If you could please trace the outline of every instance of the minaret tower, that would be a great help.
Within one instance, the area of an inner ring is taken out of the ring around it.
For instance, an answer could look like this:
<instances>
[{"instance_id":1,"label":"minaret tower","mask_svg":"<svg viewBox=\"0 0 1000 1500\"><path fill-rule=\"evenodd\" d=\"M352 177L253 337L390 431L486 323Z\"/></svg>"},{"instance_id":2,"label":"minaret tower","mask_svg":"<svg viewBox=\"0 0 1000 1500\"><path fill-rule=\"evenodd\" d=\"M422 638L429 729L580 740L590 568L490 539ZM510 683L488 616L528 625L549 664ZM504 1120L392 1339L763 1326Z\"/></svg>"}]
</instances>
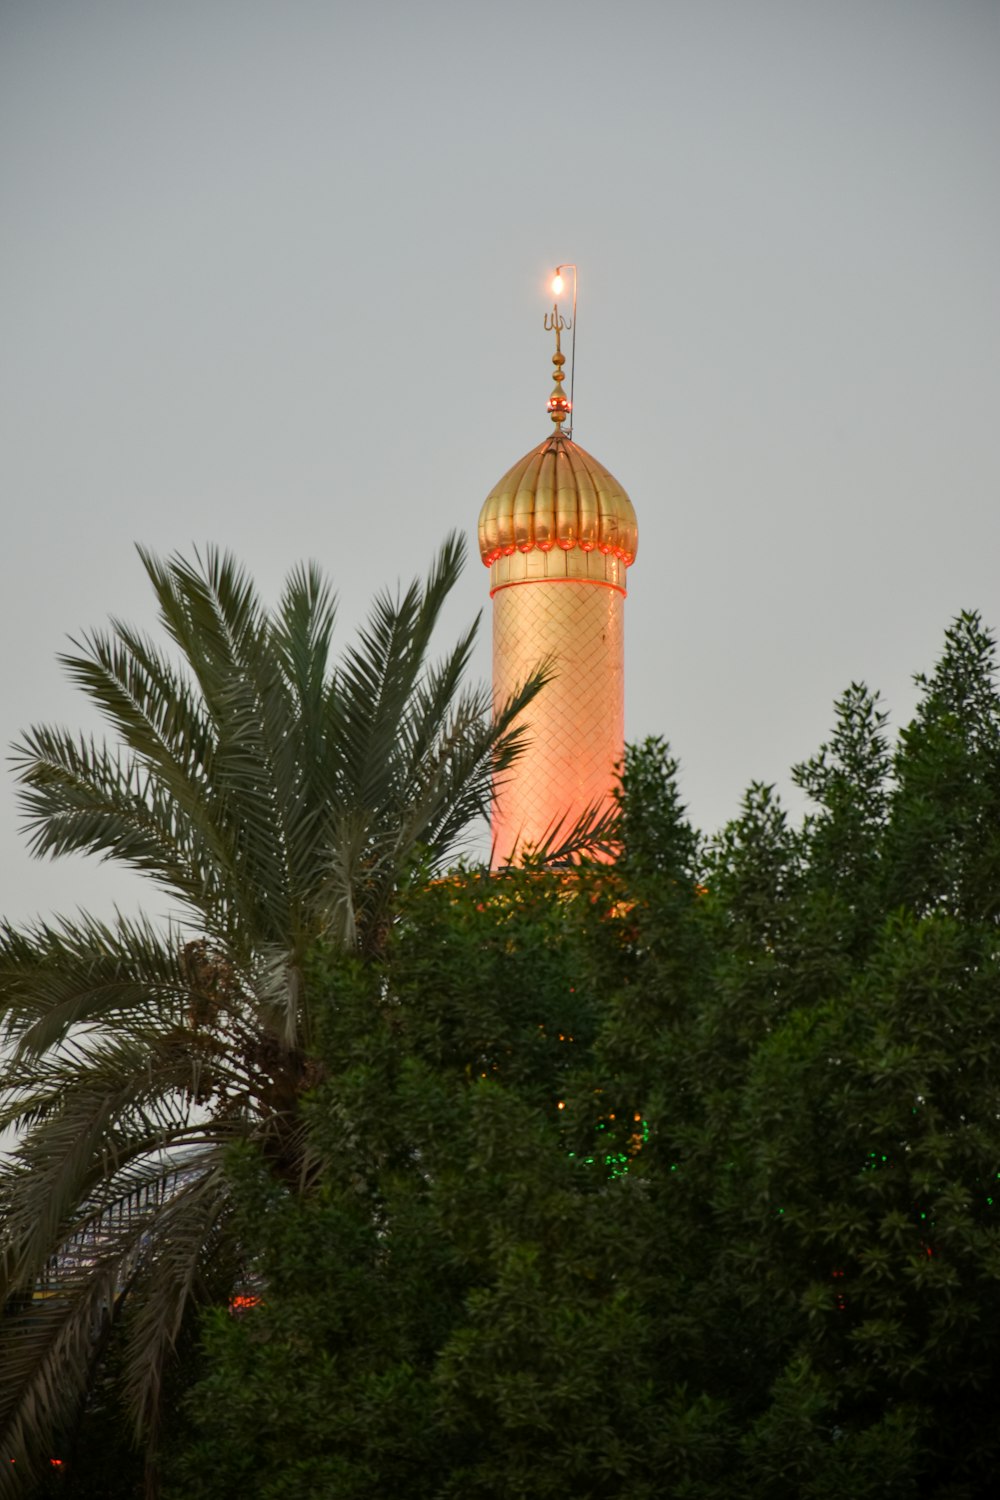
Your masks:
<instances>
[{"instance_id":1,"label":"minaret tower","mask_svg":"<svg viewBox=\"0 0 1000 1500\"><path fill-rule=\"evenodd\" d=\"M544 661L554 676L524 712L529 746L497 790L492 827L495 866L515 860L526 849L539 846L560 824L566 833L588 808L608 809L624 746L624 611L626 570L637 554L637 521L629 496L610 473L561 429L572 408L562 389L564 378L560 335L567 325L555 305L545 327L555 333L555 384L547 406L556 431L513 466L487 496L479 517L479 542L483 563L489 567L493 615L493 698L503 704Z\"/></svg>"}]
</instances>

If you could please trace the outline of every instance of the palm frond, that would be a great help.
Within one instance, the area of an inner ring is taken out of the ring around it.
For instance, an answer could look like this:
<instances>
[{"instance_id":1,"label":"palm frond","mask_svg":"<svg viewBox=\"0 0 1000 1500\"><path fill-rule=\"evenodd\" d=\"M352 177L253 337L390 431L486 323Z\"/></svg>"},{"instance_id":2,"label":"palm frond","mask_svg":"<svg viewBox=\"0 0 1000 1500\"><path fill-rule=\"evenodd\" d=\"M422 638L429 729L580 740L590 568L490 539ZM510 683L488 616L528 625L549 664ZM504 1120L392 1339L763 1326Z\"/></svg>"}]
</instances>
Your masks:
<instances>
[{"instance_id":1,"label":"palm frond","mask_svg":"<svg viewBox=\"0 0 1000 1500\"><path fill-rule=\"evenodd\" d=\"M232 1261L239 1253L229 1227L230 1193L222 1158L217 1158L178 1183L175 1190L164 1200L138 1251L129 1289L133 1308L125 1350L125 1372L128 1401L139 1438L155 1436L160 1413L164 1373L175 1348L185 1315L197 1301L207 1301L213 1291L218 1292L220 1260L230 1262L221 1284L232 1286Z\"/></svg>"},{"instance_id":2,"label":"palm frond","mask_svg":"<svg viewBox=\"0 0 1000 1500\"><path fill-rule=\"evenodd\" d=\"M176 927L154 925L148 918L119 916L112 925L85 915L52 923L38 922L19 929L0 921L0 1037L12 1050L15 1066L28 1054L40 1054L63 1045L76 1027L85 1026L119 1027L137 1013L145 1025L155 1028L180 1019L191 992L190 976L185 973L180 932Z\"/></svg>"},{"instance_id":3,"label":"palm frond","mask_svg":"<svg viewBox=\"0 0 1000 1500\"><path fill-rule=\"evenodd\" d=\"M0 1466L0 1500L25 1494L32 1481L37 1481L47 1468L54 1436L69 1426L85 1394L94 1360L114 1313L119 1292L117 1260L109 1256L94 1259L52 1295L40 1288L39 1295L19 1306L6 1308L0 1329L0 1447L5 1461Z\"/></svg>"},{"instance_id":4,"label":"palm frond","mask_svg":"<svg viewBox=\"0 0 1000 1500\"><path fill-rule=\"evenodd\" d=\"M347 792L358 806L375 807L385 803L393 787L397 738L401 724L408 718L412 695L423 671L428 643L446 597L457 581L464 559L464 545L455 535L445 541L422 589L415 580L401 596L378 595L366 626L359 634L360 646L348 649L338 679Z\"/></svg>"}]
</instances>

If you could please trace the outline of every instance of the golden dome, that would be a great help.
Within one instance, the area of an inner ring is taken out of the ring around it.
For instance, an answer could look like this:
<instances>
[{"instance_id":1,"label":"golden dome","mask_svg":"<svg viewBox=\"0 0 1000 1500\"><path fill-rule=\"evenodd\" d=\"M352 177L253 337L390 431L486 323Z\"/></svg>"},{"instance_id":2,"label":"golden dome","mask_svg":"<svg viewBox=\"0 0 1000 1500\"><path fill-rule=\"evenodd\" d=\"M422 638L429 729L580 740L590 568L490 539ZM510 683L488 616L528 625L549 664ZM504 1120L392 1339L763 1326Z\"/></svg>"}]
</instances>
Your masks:
<instances>
[{"instance_id":1,"label":"golden dome","mask_svg":"<svg viewBox=\"0 0 1000 1500\"><path fill-rule=\"evenodd\" d=\"M619 560L627 568L635 559L638 536L636 514L627 493L606 468L559 430L518 461L502 478L486 498L479 516L479 542L483 563L489 567L510 554L578 549L585 553L597 552Z\"/></svg>"}]
</instances>

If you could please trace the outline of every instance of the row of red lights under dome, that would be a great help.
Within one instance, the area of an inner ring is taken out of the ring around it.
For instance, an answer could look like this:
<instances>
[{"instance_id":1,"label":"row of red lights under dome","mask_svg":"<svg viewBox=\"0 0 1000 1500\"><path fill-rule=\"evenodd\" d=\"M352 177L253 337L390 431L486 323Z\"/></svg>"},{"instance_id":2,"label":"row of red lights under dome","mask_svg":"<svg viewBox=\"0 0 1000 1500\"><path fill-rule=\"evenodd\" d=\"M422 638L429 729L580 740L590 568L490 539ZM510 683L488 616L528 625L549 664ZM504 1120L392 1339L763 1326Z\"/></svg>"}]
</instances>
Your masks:
<instances>
[{"instance_id":1,"label":"row of red lights under dome","mask_svg":"<svg viewBox=\"0 0 1000 1500\"><path fill-rule=\"evenodd\" d=\"M598 551L605 555L611 554L619 558L629 567L634 560L634 554L621 547L606 543L560 539L556 541L538 541L510 544L502 547L498 547L483 555L484 562L488 565L502 557L511 555L518 551L526 553L536 549L546 553L556 547L566 551L577 549L587 552Z\"/></svg>"}]
</instances>

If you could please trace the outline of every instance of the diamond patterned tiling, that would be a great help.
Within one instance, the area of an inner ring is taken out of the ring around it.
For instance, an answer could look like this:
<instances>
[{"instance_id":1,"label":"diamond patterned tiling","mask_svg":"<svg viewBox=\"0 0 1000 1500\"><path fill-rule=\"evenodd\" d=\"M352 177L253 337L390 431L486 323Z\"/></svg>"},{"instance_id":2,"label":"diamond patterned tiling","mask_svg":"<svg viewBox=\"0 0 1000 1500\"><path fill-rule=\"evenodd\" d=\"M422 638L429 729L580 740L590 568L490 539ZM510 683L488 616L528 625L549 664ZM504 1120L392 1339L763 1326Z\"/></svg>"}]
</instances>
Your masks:
<instances>
[{"instance_id":1,"label":"diamond patterned tiling","mask_svg":"<svg viewBox=\"0 0 1000 1500\"><path fill-rule=\"evenodd\" d=\"M597 584L567 581L530 583L499 589L494 598L493 692L496 703L505 700L545 658L551 658L556 675L524 713L531 735L530 744L501 791L493 814L493 839L499 863L517 847L539 843L554 822L565 816L570 825L591 802L610 803L616 765L623 755L624 715L624 597L618 590Z\"/></svg>"}]
</instances>

